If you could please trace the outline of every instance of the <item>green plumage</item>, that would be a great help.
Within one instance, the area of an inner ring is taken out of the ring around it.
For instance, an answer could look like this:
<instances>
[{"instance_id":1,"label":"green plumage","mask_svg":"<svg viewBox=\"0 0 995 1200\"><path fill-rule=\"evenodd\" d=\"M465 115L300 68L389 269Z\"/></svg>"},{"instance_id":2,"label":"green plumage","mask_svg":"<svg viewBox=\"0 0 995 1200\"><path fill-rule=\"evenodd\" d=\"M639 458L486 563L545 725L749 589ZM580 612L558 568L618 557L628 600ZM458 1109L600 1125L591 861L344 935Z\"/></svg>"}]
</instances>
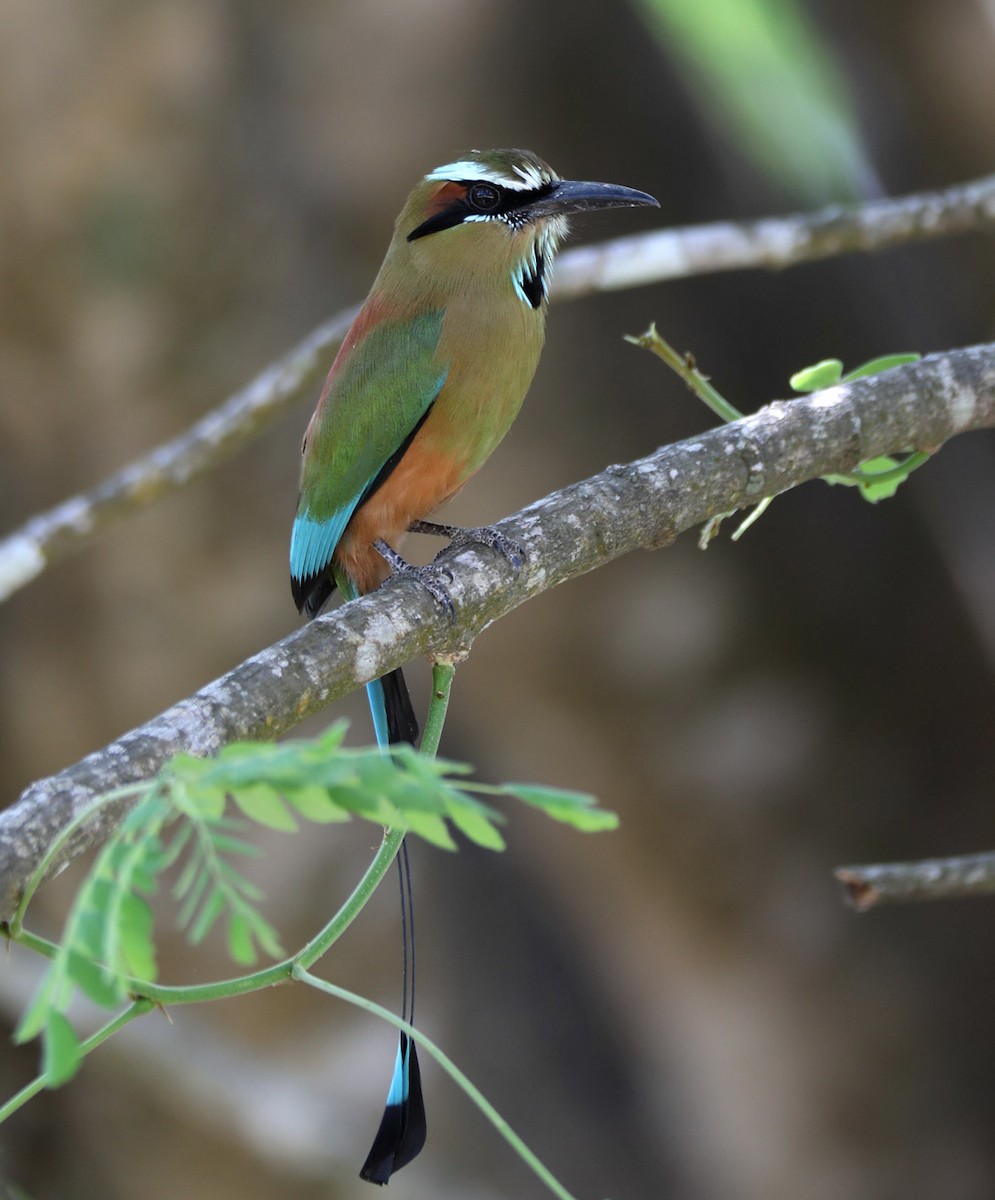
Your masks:
<instances>
[{"instance_id":1,"label":"green plumage","mask_svg":"<svg viewBox=\"0 0 995 1200\"><path fill-rule=\"evenodd\" d=\"M444 311L436 308L404 320L372 327L359 344L344 356L329 393L308 433L301 483L301 507L317 519L326 519L347 505L354 504L419 421L435 399L447 376L448 365L438 351Z\"/></svg>"}]
</instances>

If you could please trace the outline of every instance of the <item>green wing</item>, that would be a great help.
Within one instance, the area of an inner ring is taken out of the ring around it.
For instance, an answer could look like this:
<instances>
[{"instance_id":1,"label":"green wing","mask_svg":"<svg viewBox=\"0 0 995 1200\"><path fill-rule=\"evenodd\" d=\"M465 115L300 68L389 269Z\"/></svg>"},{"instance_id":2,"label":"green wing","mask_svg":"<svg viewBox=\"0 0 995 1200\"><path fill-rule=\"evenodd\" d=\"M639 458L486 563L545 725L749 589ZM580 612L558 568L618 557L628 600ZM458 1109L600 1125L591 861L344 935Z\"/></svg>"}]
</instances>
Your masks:
<instances>
[{"instance_id":1,"label":"green wing","mask_svg":"<svg viewBox=\"0 0 995 1200\"><path fill-rule=\"evenodd\" d=\"M445 382L448 367L436 357L444 312L438 310L398 323L376 325L336 366L327 393L316 414L304 452L298 510L291 534L290 563L292 579L303 582L316 576L328 566L348 521L372 484L424 418Z\"/></svg>"}]
</instances>

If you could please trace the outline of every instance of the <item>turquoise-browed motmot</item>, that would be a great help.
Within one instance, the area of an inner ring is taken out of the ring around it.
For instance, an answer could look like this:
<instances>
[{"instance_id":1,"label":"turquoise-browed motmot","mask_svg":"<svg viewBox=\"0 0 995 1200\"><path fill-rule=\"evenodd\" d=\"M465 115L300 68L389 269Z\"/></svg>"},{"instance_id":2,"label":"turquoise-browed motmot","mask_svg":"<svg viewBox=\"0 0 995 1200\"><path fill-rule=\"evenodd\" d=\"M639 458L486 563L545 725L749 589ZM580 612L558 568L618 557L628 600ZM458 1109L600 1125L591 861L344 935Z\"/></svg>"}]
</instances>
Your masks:
<instances>
[{"instance_id":1,"label":"turquoise-browed motmot","mask_svg":"<svg viewBox=\"0 0 995 1200\"><path fill-rule=\"evenodd\" d=\"M650 195L621 186L563 180L535 154L520 150L473 151L428 173L414 188L398 217L385 260L334 361L304 438L299 504L291 536L290 561L293 596L302 614L314 618L337 586L347 600L378 587L393 571L414 571L444 606L449 599L432 570L409 568L395 552L400 539L468 480L496 448L517 414L533 376L543 344L547 287L556 247L567 232L566 215L585 210L658 204ZM415 1045L402 1033L384 1119L361 1176L381 1184L420 1151L426 1135ZM415 740L417 727L401 671L397 670L367 686L378 744ZM517 547L487 529L466 531L518 563ZM402 916L411 935L410 881L402 848ZM428 530L454 534L450 527L425 526ZM413 1018L406 993L403 1016Z\"/></svg>"}]
</instances>

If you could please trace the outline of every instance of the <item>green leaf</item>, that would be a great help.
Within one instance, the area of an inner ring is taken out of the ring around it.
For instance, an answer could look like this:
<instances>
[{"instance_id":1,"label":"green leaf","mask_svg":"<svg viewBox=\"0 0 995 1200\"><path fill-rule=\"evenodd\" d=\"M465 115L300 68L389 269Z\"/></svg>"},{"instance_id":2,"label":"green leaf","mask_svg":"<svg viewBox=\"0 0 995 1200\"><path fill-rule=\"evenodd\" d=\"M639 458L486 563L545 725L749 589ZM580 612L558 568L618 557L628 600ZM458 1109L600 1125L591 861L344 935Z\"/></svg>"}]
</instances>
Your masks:
<instances>
[{"instance_id":1,"label":"green leaf","mask_svg":"<svg viewBox=\"0 0 995 1200\"><path fill-rule=\"evenodd\" d=\"M418 752L405 743L393 748L393 760L402 766L406 772L428 784L436 784L446 776L467 776L473 773L473 768L466 764L438 757L431 758Z\"/></svg>"},{"instance_id":2,"label":"green leaf","mask_svg":"<svg viewBox=\"0 0 995 1200\"><path fill-rule=\"evenodd\" d=\"M483 848L498 851L504 850L506 845L503 838L492 822L495 815L491 815L481 806L473 806L451 802L447 803L447 813L453 823L465 837Z\"/></svg>"},{"instance_id":3,"label":"green leaf","mask_svg":"<svg viewBox=\"0 0 995 1200\"><path fill-rule=\"evenodd\" d=\"M386 796L383 789L364 788L358 784L347 787L334 787L330 789L330 795L334 803L353 814L383 826L391 826L397 818L397 808Z\"/></svg>"},{"instance_id":4,"label":"green leaf","mask_svg":"<svg viewBox=\"0 0 995 1200\"><path fill-rule=\"evenodd\" d=\"M212 766L214 760L204 760L185 753L178 753L160 771L158 778L161 787L167 791L173 805L182 812L191 817L209 819L222 816L227 800L225 788L213 787L204 781L205 772Z\"/></svg>"},{"instance_id":5,"label":"green leaf","mask_svg":"<svg viewBox=\"0 0 995 1200\"><path fill-rule=\"evenodd\" d=\"M120 961L126 974L147 981L156 980L157 968L153 938L153 915L150 907L142 898L133 893L126 893L122 900L120 918Z\"/></svg>"},{"instance_id":6,"label":"green leaf","mask_svg":"<svg viewBox=\"0 0 995 1200\"><path fill-rule=\"evenodd\" d=\"M790 377L789 382L792 389L801 393L815 392L832 386L840 381L843 370L843 362L838 359L826 359L799 371Z\"/></svg>"},{"instance_id":7,"label":"green leaf","mask_svg":"<svg viewBox=\"0 0 995 1200\"><path fill-rule=\"evenodd\" d=\"M264 892L257 886L228 863L221 861L217 864L217 876L227 884L232 892L236 893L244 899L250 901L261 901L264 897Z\"/></svg>"},{"instance_id":8,"label":"green leaf","mask_svg":"<svg viewBox=\"0 0 995 1200\"><path fill-rule=\"evenodd\" d=\"M42 1069L47 1087L54 1088L66 1083L76 1074L82 1060L80 1046L73 1029L67 1018L57 1011L52 1011L48 1015L45 1025L43 1041L42 1062Z\"/></svg>"},{"instance_id":9,"label":"green leaf","mask_svg":"<svg viewBox=\"0 0 995 1200\"><path fill-rule=\"evenodd\" d=\"M207 935L213 925L224 911L226 904L224 892L217 888L210 893L197 914L188 932L188 939L195 945L200 943Z\"/></svg>"},{"instance_id":10,"label":"green leaf","mask_svg":"<svg viewBox=\"0 0 995 1200\"><path fill-rule=\"evenodd\" d=\"M504 839L495 826L497 815L469 796L456 780L472 771L465 764L422 756L407 746L397 746L386 756L377 747L355 750L342 747L344 722L319 739L271 744L242 743L230 745L214 761L182 757L169 766L165 778L175 774L194 797L206 784L229 794L247 817L278 829L295 829L294 815L320 822L340 821L354 815L387 827L400 826L442 849L456 848L446 818L474 843L496 850L504 847ZM502 790L519 795L554 818L587 830L614 828L618 818L596 807L592 798L560 790L516 785ZM189 936L197 938L220 915L219 896L211 895L209 912L201 904ZM254 890L236 878L227 880L224 887L251 900L258 897ZM210 836L216 851L233 851L238 847L214 830ZM240 953L246 952L244 928L235 929ZM189 920L194 906L185 903L183 915ZM217 879L226 868L220 867L210 873Z\"/></svg>"},{"instance_id":11,"label":"green leaf","mask_svg":"<svg viewBox=\"0 0 995 1200\"><path fill-rule=\"evenodd\" d=\"M894 477L894 478L876 483L861 483L860 488L861 495L869 502L873 503L893 497L907 477Z\"/></svg>"},{"instance_id":12,"label":"green leaf","mask_svg":"<svg viewBox=\"0 0 995 1200\"><path fill-rule=\"evenodd\" d=\"M539 808L551 818L570 825L583 832L598 832L618 828L618 814L597 807L596 798L588 794L537 785L510 783L504 785L502 790L530 805Z\"/></svg>"},{"instance_id":13,"label":"green leaf","mask_svg":"<svg viewBox=\"0 0 995 1200\"><path fill-rule=\"evenodd\" d=\"M868 361L844 375L842 381L849 382L864 377L870 376L898 366L920 361L921 355L916 352L900 352L878 357Z\"/></svg>"},{"instance_id":14,"label":"green leaf","mask_svg":"<svg viewBox=\"0 0 995 1200\"><path fill-rule=\"evenodd\" d=\"M94 909L80 909L73 933L72 944L67 952L94 959L100 959L103 952L103 938L105 929L104 914Z\"/></svg>"},{"instance_id":15,"label":"green leaf","mask_svg":"<svg viewBox=\"0 0 995 1200\"><path fill-rule=\"evenodd\" d=\"M900 466L899 461L890 456L878 456L861 462L859 469L862 474L872 475L876 473L880 473L891 472Z\"/></svg>"},{"instance_id":16,"label":"green leaf","mask_svg":"<svg viewBox=\"0 0 995 1200\"><path fill-rule=\"evenodd\" d=\"M258 956L256 952L250 924L244 915L240 913L233 913L230 918L228 924L227 938L229 951L233 960L243 966L251 966L255 964Z\"/></svg>"},{"instance_id":17,"label":"green leaf","mask_svg":"<svg viewBox=\"0 0 995 1200\"><path fill-rule=\"evenodd\" d=\"M881 456L866 461L859 466L860 475L873 477L874 474L889 474L888 478L876 481L872 478L861 479L859 483L860 493L871 503L892 497L909 476L898 471L901 465L897 460L888 456Z\"/></svg>"},{"instance_id":18,"label":"green leaf","mask_svg":"<svg viewBox=\"0 0 995 1200\"><path fill-rule=\"evenodd\" d=\"M457 847L442 817L429 813L419 813L409 808L401 814L402 822L408 830L441 849L455 851Z\"/></svg>"},{"instance_id":19,"label":"green leaf","mask_svg":"<svg viewBox=\"0 0 995 1200\"><path fill-rule=\"evenodd\" d=\"M162 825L174 816L160 792L151 789L131 810L114 837L101 849L70 910L63 936L38 991L15 1032L19 1041L42 1034L45 1044L43 1054L49 1079L58 1083L71 1076L78 1061L78 1046L65 1014L77 989L102 1006L113 1007L127 994L128 976L137 974L149 979L155 979L151 909L143 896L156 892L157 875L168 859L159 836Z\"/></svg>"},{"instance_id":20,"label":"green leaf","mask_svg":"<svg viewBox=\"0 0 995 1200\"><path fill-rule=\"evenodd\" d=\"M219 823L211 822L209 826L209 834L212 845L217 852L240 855L244 857L256 858L262 854L260 847L244 839L234 837L220 831L223 827Z\"/></svg>"},{"instance_id":21,"label":"green leaf","mask_svg":"<svg viewBox=\"0 0 995 1200\"><path fill-rule=\"evenodd\" d=\"M242 915L248 921L252 936L263 951L271 957L276 958L283 956L284 952L275 929L268 923L258 911L251 909L246 909Z\"/></svg>"},{"instance_id":22,"label":"green leaf","mask_svg":"<svg viewBox=\"0 0 995 1200\"><path fill-rule=\"evenodd\" d=\"M71 951L67 954L67 972L69 977L83 993L96 1003L106 1008L113 1008L122 998L122 990L115 979L89 958Z\"/></svg>"},{"instance_id":23,"label":"green leaf","mask_svg":"<svg viewBox=\"0 0 995 1200\"><path fill-rule=\"evenodd\" d=\"M195 785L188 785L183 789L189 797L189 803L196 815L206 820L218 819L222 817L227 803L228 795L225 788L210 785L206 783L200 782Z\"/></svg>"},{"instance_id":24,"label":"green leaf","mask_svg":"<svg viewBox=\"0 0 995 1200\"><path fill-rule=\"evenodd\" d=\"M175 833L163 851L160 866L161 871L168 869L178 860L188 845L193 834L193 826L189 823L184 823Z\"/></svg>"},{"instance_id":25,"label":"green leaf","mask_svg":"<svg viewBox=\"0 0 995 1200\"><path fill-rule=\"evenodd\" d=\"M174 891L175 898L183 900L175 921L180 929L186 929L189 925L200 904L211 878L209 867L199 854L191 858L196 871L190 874L192 882L181 895L178 891Z\"/></svg>"},{"instance_id":26,"label":"green leaf","mask_svg":"<svg viewBox=\"0 0 995 1200\"><path fill-rule=\"evenodd\" d=\"M17 1044L24 1044L41 1034L54 1007L60 976L51 967L44 977L39 987L16 1027L13 1036L13 1041Z\"/></svg>"},{"instance_id":27,"label":"green leaf","mask_svg":"<svg viewBox=\"0 0 995 1200\"><path fill-rule=\"evenodd\" d=\"M172 890L172 894L175 899L181 900L199 885L203 875L203 862L199 855L194 853L189 855L180 874L174 884Z\"/></svg>"},{"instance_id":28,"label":"green leaf","mask_svg":"<svg viewBox=\"0 0 995 1200\"><path fill-rule=\"evenodd\" d=\"M307 820L317 823L331 823L348 821L351 815L340 806L334 803L326 790L315 784L306 784L299 787L285 788L283 792L285 800L292 806Z\"/></svg>"},{"instance_id":29,"label":"green leaf","mask_svg":"<svg viewBox=\"0 0 995 1200\"><path fill-rule=\"evenodd\" d=\"M232 798L237 806L249 819L272 829L285 832L296 832L298 825L279 793L269 784L258 782L240 788L232 792Z\"/></svg>"}]
</instances>

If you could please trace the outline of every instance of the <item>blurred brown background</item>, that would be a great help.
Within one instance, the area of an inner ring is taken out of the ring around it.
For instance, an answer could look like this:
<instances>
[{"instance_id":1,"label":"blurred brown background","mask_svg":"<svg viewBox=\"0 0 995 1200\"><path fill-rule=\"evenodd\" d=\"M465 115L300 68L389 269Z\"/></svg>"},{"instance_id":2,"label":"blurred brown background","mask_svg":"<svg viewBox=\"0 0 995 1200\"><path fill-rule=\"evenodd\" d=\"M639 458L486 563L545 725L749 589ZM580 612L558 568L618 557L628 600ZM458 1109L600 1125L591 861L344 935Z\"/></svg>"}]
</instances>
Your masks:
<instances>
[{"instance_id":1,"label":"blurred brown background","mask_svg":"<svg viewBox=\"0 0 995 1200\"><path fill-rule=\"evenodd\" d=\"M585 838L515 810L503 856L416 850L420 1020L578 1197L744 1200L904 1197L985 1200L995 1194L995 907L975 902L856 915L843 909L830 873L838 863L981 850L995 842L991 800L995 761L995 438L974 434L950 445L891 502L872 509L850 492L813 484L779 500L743 540L632 557L529 604L483 636L459 677L443 749L493 779L527 779L589 789L623 816L619 833ZM634 6L549 0L312 0L298 4L12 0L0 7L0 530L9 530L182 429L369 285L406 191L421 174L470 146L528 145L566 175L632 184L660 196L663 214L621 213L576 222L577 241L666 224L763 215L845 196L765 165ZM146 1020L92 1058L73 1085L35 1100L0 1131L0 1175L35 1200L369 1198L356 1175L376 1127L393 1057L394 1033L367 1017L294 988ZM995 338L993 241L981 235L786 271L710 277L556 306L533 394L507 442L450 512L465 523L496 519L560 485L704 428L712 419L655 361L620 340L655 321L743 409L786 394L790 372L833 353L851 365L891 349L930 351ZM20 592L0 612L0 770L5 798L115 737L295 627L285 553L308 398L249 451ZM995 15L982 0L814 0L799 10L846 87L851 139L873 171L851 171L854 189L919 190L991 172L995 156ZM427 1058L430 1144L390 1187L400 1198L538 1196L544 1191ZM308 936L352 886L376 841L374 830L333 828L273 841L258 873L288 947ZM398 924L393 882L321 967L334 979L392 1005L399 990ZM203 981L228 969L164 936L164 978ZM12 1023L36 965L17 951L0 967L0 997ZM52 933L79 873L70 872L40 896L34 925ZM4 1096L35 1073L34 1046L0 1053ZM756 77L786 123L802 109L781 81ZM356 738L370 737L363 702L336 707L353 715Z\"/></svg>"}]
</instances>

